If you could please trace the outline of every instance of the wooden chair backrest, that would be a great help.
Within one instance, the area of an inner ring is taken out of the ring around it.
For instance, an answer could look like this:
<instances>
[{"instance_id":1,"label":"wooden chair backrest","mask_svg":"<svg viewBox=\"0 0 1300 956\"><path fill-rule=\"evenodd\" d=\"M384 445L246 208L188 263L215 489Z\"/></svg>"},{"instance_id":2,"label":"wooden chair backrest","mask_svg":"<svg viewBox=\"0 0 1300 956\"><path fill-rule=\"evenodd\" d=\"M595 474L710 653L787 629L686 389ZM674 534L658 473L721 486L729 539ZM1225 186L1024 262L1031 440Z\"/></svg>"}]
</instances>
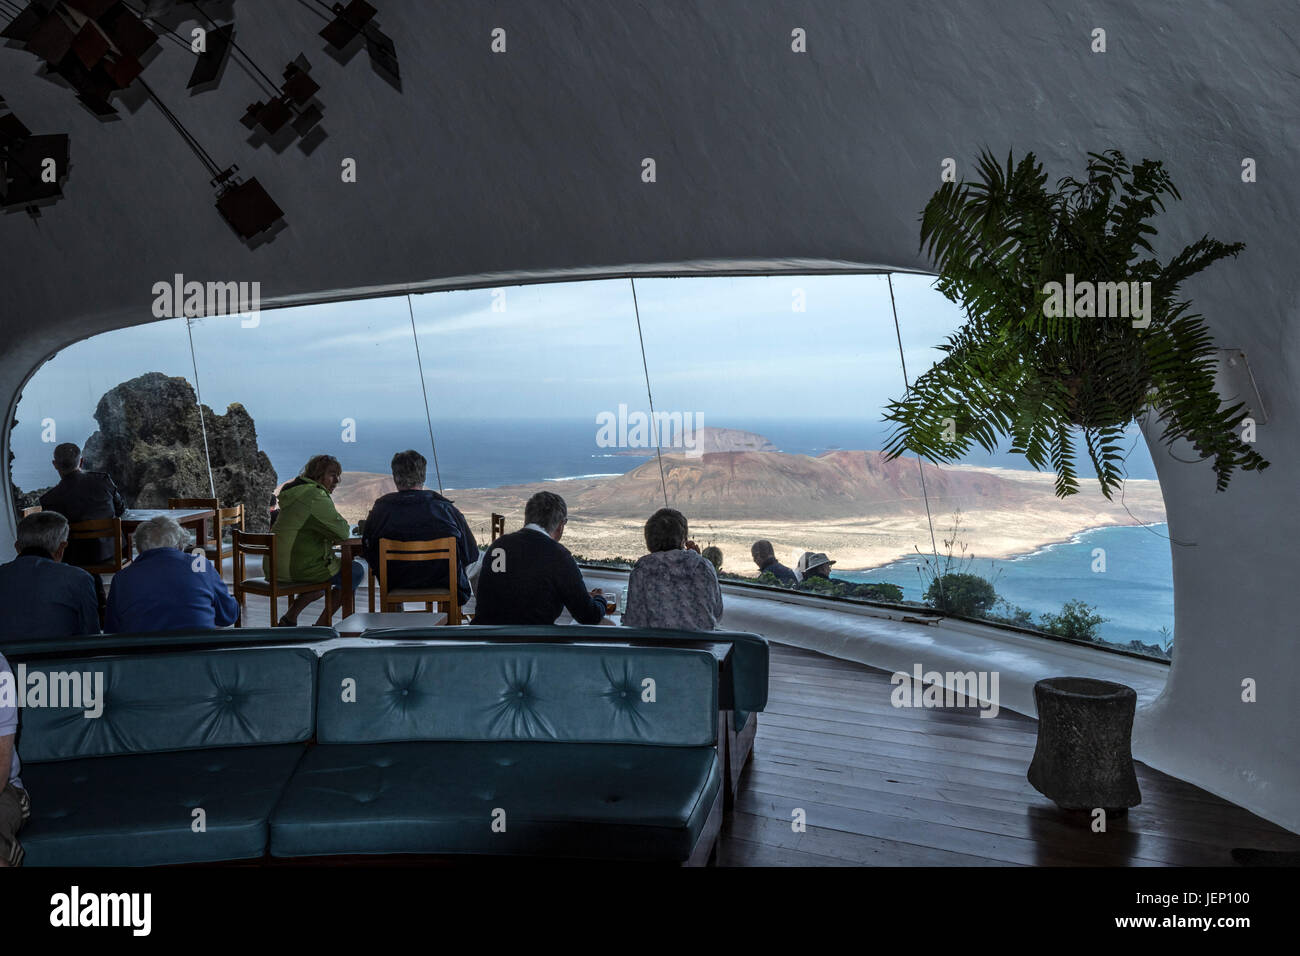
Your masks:
<instances>
[{"instance_id":1,"label":"wooden chair backrest","mask_svg":"<svg viewBox=\"0 0 1300 956\"><path fill-rule=\"evenodd\" d=\"M275 537L274 533L250 533L237 528L232 533L232 541L237 560L247 555L274 557Z\"/></svg>"},{"instance_id":2,"label":"wooden chair backrest","mask_svg":"<svg viewBox=\"0 0 1300 956\"><path fill-rule=\"evenodd\" d=\"M220 509L220 501L216 498L169 498L167 507L172 510L181 509L205 509L216 510Z\"/></svg>"},{"instance_id":3,"label":"wooden chair backrest","mask_svg":"<svg viewBox=\"0 0 1300 956\"><path fill-rule=\"evenodd\" d=\"M69 541L76 540L112 539L114 554L110 562L105 565L96 565L96 567L110 566L119 571L129 560L129 553L124 562L123 532L121 518L96 519L69 524Z\"/></svg>"},{"instance_id":4,"label":"wooden chair backrest","mask_svg":"<svg viewBox=\"0 0 1300 956\"><path fill-rule=\"evenodd\" d=\"M220 530L230 527L237 528L242 531L244 527L244 505L240 503L228 508L217 509L217 514Z\"/></svg>"},{"instance_id":5,"label":"wooden chair backrest","mask_svg":"<svg viewBox=\"0 0 1300 956\"><path fill-rule=\"evenodd\" d=\"M449 587L454 592L457 572L457 539L452 537L421 541L400 541L384 538L379 539L379 576L381 587L381 593L387 591L387 565L389 561L429 561L444 560L449 562Z\"/></svg>"},{"instance_id":6,"label":"wooden chair backrest","mask_svg":"<svg viewBox=\"0 0 1300 956\"><path fill-rule=\"evenodd\" d=\"M73 523L69 524L69 540L85 540L121 537L121 520L117 518L104 518Z\"/></svg>"},{"instance_id":7,"label":"wooden chair backrest","mask_svg":"<svg viewBox=\"0 0 1300 956\"><path fill-rule=\"evenodd\" d=\"M448 562L448 586L446 590L439 589L419 590L433 598L440 599L449 605L449 623L456 624L460 622L457 561L457 539L452 537L420 541L400 541L383 538L379 540L379 575L381 611L388 606L388 562L393 561L435 561L444 560Z\"/></svg>"}]
</instances>

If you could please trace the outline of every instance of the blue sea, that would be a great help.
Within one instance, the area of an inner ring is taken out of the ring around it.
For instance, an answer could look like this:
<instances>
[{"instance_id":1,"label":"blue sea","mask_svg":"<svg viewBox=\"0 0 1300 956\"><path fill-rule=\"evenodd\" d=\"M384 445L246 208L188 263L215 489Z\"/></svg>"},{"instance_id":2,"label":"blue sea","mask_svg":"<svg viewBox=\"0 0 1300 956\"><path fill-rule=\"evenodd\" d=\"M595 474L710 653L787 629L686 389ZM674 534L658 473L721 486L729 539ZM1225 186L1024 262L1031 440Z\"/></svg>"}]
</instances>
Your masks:
<instances>
[{"instance_id":1,"label":"blue sea","mask_svg":"<svg viewBox=\"0 0 1300 956\"><path fill-rule=\"evenodd\" d=\"M654 457L618 454L597 446L594 420L434 420L432 424L443 488L479 488L580 476L623 473ZM344 442L340 426L331 420L283 421L259 419L256 423L259 447L268 454L281 482L293 478L312 455L326 452L339 458L346 471L386 473L393 452L412 447L430 458L430 485L436 484L427 421L423 418L408 421L358 422L353 442ZM869 420L730 420L706 423L755 432L768 438L781 452L815 455L838 449L879 449L885 444L889 427ZM26 491L51 484L50 447L40 441L40 422L23 415L13 433L13 481ZM1003 452L988 454L979 451L964 458L967 464L1024 469L1024 459ZM59 439L83 444L96 427L90 418L80 421L60 420ZM1128 466L1130 478L1156 478L1145 446L1139 441Z\"/></svg>"},{"instance_id":2,"label":"blue sea","mask_svg":"<svg viewBox=\"0 0 1300 956\"><path fill-rule=\"evenodd\" d=\"M592 420L433 421L438 463L436 473L426 419L357 424L354 441L344 442L340 427L332 422L257 421L259 447L268 454L281 482L294 477L312 454L329 453L339 458L346 472L387 473L393 451L414 447L430 459L429 486L440 485L454 496L454 489L490 487L585 476L621 474L654 457L613 453L596 445L596 426ZM1169 543L1164 525L1146 527L1105 528L1084 533L1071 542L1046 547L1028 555L994 562L975 560L969 570L993 581L999 595L1035 614L1060 611L1063 601L1077 599L1095 605L1108 620L1099 630L1107 641L1160 643L1159 628L1173 626L1173 599ZM741 419L710 423L760 433L786 453L815 455L840 448L881 448L888 428L874 421L769 421ZM26 491L52 483L49 447L40 442L39 426L23 422L14 432L13 480ZM858 581L885 581L902 586L908 599L919 600L923 589L916 569L920 558L908 558L869 572L844 572L836 575ZM1145 444L1138 440L1127 471L1133 478L1155 478ZM970 464L1025 468L1024 459L1001 453L972 455L965 460ZM62 422L60 439L83 442L95 426L88 420L83 423ZM1093 548L1105 548L1108 570L1095 575L1091 570Z\"/></svg>"},{"instance_id":3,"label":"blue sea","mask_svg":"<svg viewBox=\"0 0 1300 956\"><path fill-rule=\"evenodd\" d=\"M1174 621L1170 542L1166 523L1143 526L1106 527L1083 532L1068 542L1046 546L1030 554L1000 560L975 559L962 569L991 581L1000 597L1033 613L1036 624L1043 613L1059 613L1064 602L1078 599L1094 606L1108 620L1098 628L1102 639L1120 644L1135 640L1150 644L1162 644L1160 628L1167 627L1172 632ZM903 588L905 600L920 601L928 582L919 571L924 559L916 555L873 570L835 573L846 580L894 583ZM1093 572L1095 548L1105 550L1105 572Z\"/></svg>"}]
</instances>

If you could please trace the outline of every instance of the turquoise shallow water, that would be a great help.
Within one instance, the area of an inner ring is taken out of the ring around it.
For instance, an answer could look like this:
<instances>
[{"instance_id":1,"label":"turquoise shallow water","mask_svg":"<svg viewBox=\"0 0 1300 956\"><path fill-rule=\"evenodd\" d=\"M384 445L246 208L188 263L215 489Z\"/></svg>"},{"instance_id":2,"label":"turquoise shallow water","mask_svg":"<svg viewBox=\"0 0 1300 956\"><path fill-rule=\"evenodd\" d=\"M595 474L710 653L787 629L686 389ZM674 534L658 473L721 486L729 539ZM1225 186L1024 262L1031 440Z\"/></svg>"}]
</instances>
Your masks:
<instances>
[{"instance_id":1,"label":"turquoise shallow water","mask_svg":"<svg viewBox=\"0 0 1300 956\"><path fill-rule=\"evenodd\" d=\"M1099 629L1101 638L1121 644L1133 640L1160 645L1162 625L1172 630L1174 622L1170 543L1166 524L1141 527L1108 527L1085 532L1069 542L1048 546L1031 554L993 561L976 558L966 570L992 581L1000 597L1033 613L1036 623L1041 612L1058 613L1066 600L1082 600L1095 606L1107 620ZM883 581L903 587L906 600L920 601L925 585L917 569L922 560L915 556L869 571L847 571L834 575L852 581ZM1106 572L1092 572L1095 548L1105 549Z\"/></svg>"}]
</instances>

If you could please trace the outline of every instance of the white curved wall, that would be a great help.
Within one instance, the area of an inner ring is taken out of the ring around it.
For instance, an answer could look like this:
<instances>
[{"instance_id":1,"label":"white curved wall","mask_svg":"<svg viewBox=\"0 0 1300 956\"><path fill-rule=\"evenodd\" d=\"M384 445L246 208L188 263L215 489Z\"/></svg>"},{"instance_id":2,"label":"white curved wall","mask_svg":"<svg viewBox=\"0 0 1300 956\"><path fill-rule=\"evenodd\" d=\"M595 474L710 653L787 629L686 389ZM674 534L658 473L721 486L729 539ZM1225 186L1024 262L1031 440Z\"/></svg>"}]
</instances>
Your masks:
<instances>
[{"instance_id":1,"label":"white curved wall","mask_svg":"<svg viewBox=\"0 0 1300 956\"><path fill-rule=\"evenodd\" d=\"M219 91L190 99L182 92L190 63L168 43L146 76L217 159L258 177L286 211L289 229L255 252L237 243L212 209L207 176L152 106L136 102L117 122L99 123L25 53L0 48L0 86L11 109L36 132L70 132L74 165L64 199L34 225L20 214L0 217L0 261L5 264L0 400L12 411L22 382L45 356L83 336L147 319L152 283L178 272L199 279L261 281L264 297L289 301L493 273L710 260L816 258L921 270L916 220L947 156L966 167L980 148L1035 150L1056 176L1080 171L1086 152L1117 145L1132 157L1164 158L1185 199L1160 222L1164 254L1205 233L1249 243L1245 254L1188 284L1222 345L1246 350L1270 415L1257 445L1274 467L1262 475L1239 475L1228 494L1215 494L1211 469L1155 454L1174 538L1194 543L1174 550L1177 652L1166 692L1139 716L1139 749L1156 764L1300 831L1300 649L1291 601L1297 577L1289 552L1300 533L1293 478L1299 465L1296 223L1300 221L1300 177L1293 176L1294 130L1300 127L1296 8L1281 0L1131 4L1122 0L900 4L893 0L712 0L708 4L380 0L382 25L396 39L406 90L399 95L370 72L363 55L345 67L320 54L319 18L294 0L236 3L240 41L269 73L305 50L322 87L328 141L310 155L249 146L237 118L258 93L235 65ZM491 55L488 34L497 25L509 30L509 53ZM640 182L640 161L650 155L659 163L656 185ZM358 159L358 183L340 183L341 158ZM790 53L791 28L807 30L808 54ZM1260 682L1256 704L1239 700L1244 678ZM1090 52L1091 31L1107 30L1107 53ZM1241 183L1244 157L1257 161L1258 182ZM7 508L0 520L0 548L13 539Z\"/></svg>"}]
</instances>

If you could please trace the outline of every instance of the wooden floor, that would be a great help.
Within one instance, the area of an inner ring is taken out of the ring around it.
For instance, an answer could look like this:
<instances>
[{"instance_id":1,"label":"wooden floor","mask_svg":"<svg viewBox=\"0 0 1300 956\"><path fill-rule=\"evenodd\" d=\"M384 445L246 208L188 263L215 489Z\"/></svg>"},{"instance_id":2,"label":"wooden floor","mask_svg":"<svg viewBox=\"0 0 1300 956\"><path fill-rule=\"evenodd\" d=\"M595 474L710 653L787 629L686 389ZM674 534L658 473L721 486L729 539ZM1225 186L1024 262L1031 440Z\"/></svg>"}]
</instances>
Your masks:
<instances>
[{"instance_id":1,"label":"wooden floor","mask_svg":"<svg viewBox=\"0 0 1300 956\"><path fill-rule=\"evenodd\" d=\"M760 717L752 762L745 772L734 813L724 822L717 863L731 866L1235 865L1229 852L1238 847L1300 852L1300 838L1207 792L1137 763L1143 802L1124 816L1110 818L1107 833L1092 833L1087 815L1066 814L1030 786L1025 776L1036 742L1037 721L1003 709L995 718L981 718L977 709L894 708L889 701L893 687L886 672L798 648L772 644L769 705ZM270 615L266 599L250 597L247 626L267 626ZM300 624L312 624L324 605L319 601L300 615ZM806 832L796 833L791 826L796 807L806 812ZM366 610L367 590L363 583L357 593L357 610Z\"/></svg>"},{"instance_id":2,"label":"wooden floor","mask_svg":"<svg viewBox=\"0 0 1300 956\"><path fill-rule=\"evenodd\" d=\"M1025 775L1035 747L1037 721L1003 710L995 718L980 718L976 709L894 708L888 673L797 648L773 644L768 708L760 715L753 758L743 777L735 811L723 828L717 863L736 866L1206 865L1233 866L1230 850L1239 847L1300 851L1300 838L1200 789L1137 763L1143 802L1124 816L1110 818L1107 833L1092 833L1087 814L1065 814L1028 784ZM799 807L806 812L807 832L792 832L792 812Z\"/></svg>"}]
</instances>

